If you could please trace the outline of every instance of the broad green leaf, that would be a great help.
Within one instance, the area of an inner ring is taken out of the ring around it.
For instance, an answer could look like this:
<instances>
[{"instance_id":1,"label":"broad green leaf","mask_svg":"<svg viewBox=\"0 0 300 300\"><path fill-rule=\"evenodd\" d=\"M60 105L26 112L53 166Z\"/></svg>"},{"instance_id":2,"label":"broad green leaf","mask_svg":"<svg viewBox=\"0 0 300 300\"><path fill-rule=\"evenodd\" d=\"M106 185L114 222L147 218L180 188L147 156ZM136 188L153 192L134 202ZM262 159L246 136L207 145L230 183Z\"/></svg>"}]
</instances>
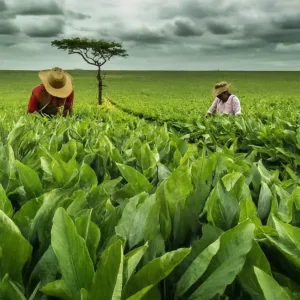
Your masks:
<instances>
[{"instance_id":1,"label":"broad green leaf","mask_svg":"<svg viewBox=\"0 0 300 300\"><path fill-rule=\"evenodd\" d=\"M203 251L217 240L219 239L223 232L222 230L210 224L206 224L202 226L202 235L201 239L192 241L191 247L191 251L190 253L180 265L177 269L178 269L179 273L178 277L182 277L183 275L192 263Z\"/></svg>"},{"instance_id":2,"label":"broad green leaf","mask_svg":"<svg viewBox=\"0 0 300 300\"><path fill-rule=\"evenodd\" d=\"M169 237L171 233L172 229L172 223L169 206L167 200L163 197L157 197L158 202L159 200L160 208L160 212L159 216L160 228L164 240L167 240ZM160 188L166 184L166 181L163 181L159 187Z\"/></svg>"},{"instance_id":3,"label":"broad green leaf","mask_svg":"<svg viewBox=\"0 0 300 300\"><path fill-rule=\"evenodd\" d=\"M30 297L29 300L35 300L35 298L39 291L40 287L41 284L39 282L36 287Z\"/></svg>"},{"instance_id":4,"label":"broad green leaf","mask_svg":"<svg viewBox=\"0 0 300 300\"><path fill-rule=\"evenodd\" d=\"M141 290L127 299L128 300L137 300L144 299L144 297L154 286L152 285L150 285L146 287Z\"/></svg>"},{"instance_id":5,"label":"broad green leaf","mask_svg":"<svg viewBox=\"0 0 300 300\"><path fill-rule=\"evenodd\" d=\"M132 248L140 243L144 241L145 242L152 239L157 231L159 227L159 203L156 199L156 195L154 194L147 198L144 202L140 204L134 217L132 227L129 233L129 247Z\"/></svg>"},{"instance_id":6,"label":"broad green leaf","mask_svg":"<svg viewBox=\"0 0 300 300\"><path fill-rule=\"evenodd\" d=\"M178 296L182 296L203 274L209 265L213 257L217 252L219 249L220 245L220 241L218 238L215 242L210 245L202 252L200 254L192 263L184 274L180 279L177 285L176 289L176 293Z\"/></svg>"},{"instance_id":7,"label":"broad green leaf","mask_svg":"<svg viewBox=\"0 0 300 300\"><path fill-rule=\"evenodd\" d=\"M139 203L143 203L147 198L148 194L144 192L141 192L143 193L137 195L130 199L129 200L124 209L120 220L118 224L115 229L116 234L120 235L121 236L126 240L128 241L129 237L129 234L132 229L135 230L135 228L133 228L134 216L135 216L137 212L137 208Z\"/></svg>"},{"instance_id":8,"label":"broad green leaf","mask_svg":"<svg viewBox=\"0 0 300 300\"><path fill-rule=\"evenodd\" d=\"M80 188L87 191L91 190L91 189L96 187L98 183L98 180L96 175L94 171L90 166L86 164L82 164L82 165L80 168L79 182L78 183Z\"/></svg>"},{"instance_id":9,"label":"broad green leaf","mask_svg":"<svg viewBox=\"0 0 300 300\"><path fill-rule=\"evenodd\" d=\"M100 217L98 214L100 213L101 214L105 208L105 206L108 200L109 200L109 196L104 190L102 185L98 185L98 186L90 190L86 197L86 200L89 206L89 208L93 208L93 219L96 224L96 219L95 221L96 215L98 216L96 217Z\"/></svg>"},{"instance_id":10,"label":"broad green leaf","mask_svg":"<svg viewBox=\"0 0 300 300\"><path fill-rule=\"evenodd\" d=\"M66 190L57 190L53 190L49 192L44 194L40 197L42 202L43 202L41 206L36 213L33 219L30 223L29 238L28 238L31 243L36 243L37 239L42 245L46 247L45 252L49 245L51 236L51 232L52 222L55 212L58 207L62 207L66 208L72 200L67 197L68 191ZM33 207L28 207L28 210L35 209L40 203L32 203ZM31 210L30 213L34 213Z\"/></svg>"},{"instance_id":11,"label":"broad green leaf","mask_svg":"<svg viewBox=\"0 0 300 300\"><path fill-rule=\"evenodd\" d=\"M25 264L29 259L32 251L32 247L26 239L22 235L19 229L14 223L4 212L0 210L0 254L0 278L3 278L7 273L11 279L19 283L22 283L22 271Z\"/></svg>"},{"instance_id":12,"label":"broad green leaf","mask_svg":"<svg viewBox=\"0 0 300 300\"><path fill-rule=\"evenodd\" d=\"M162 300L162 296L163 296L161 292L161 290L159 286L160 285L156 285L145 294L142 299L145 300L154 300L152 299L158 300Z\"/></svg>"},{"instance_id":13,"label":"broad green leaf","mask_svg":"<svg viewBox=\"0 0 300 300\"><path fill-rule=\"evenodd\" d=\"M158 167L156 168L158 168L157 173L159 182L161 182L166 179L168 178L168 177L171 173L169 169L164 165L160 163L158 163Z\"/></svg>"},{"instance_id":14,"label":"broad green leaf","mask_svg":"<svg viewBox=\"0 0 300 300\"><path fill-rule=\"evenodd\" d=\"M281 220L282 221L286 223L290 223L292 221L293 215L293 199L289 193L288 193L283 189L281 187L275 186L276 191L278 196L279 196L279 205L277 213L277 215Z\"/></svg>"},{"instance_id":15,"label":"broad green leaf","mask_svg":"<svg viewBox=\"0 0 300 300\"><path fill-rule=\"evenodd\" d=\"M299 179L297 175L287 166L285 166L285 169L290 176L293 181L299 183Z\"/></svg>"},{"instance_id":16,"label":"broad green leaf","mask_svg":"<svg viewBox=\"0 0 300 300\"><path fill-rule=\"evenodd\" d=\"M283 288L269 275L260 269L256 267L254 267L254 271L256 275L257 279L266 299L271 300L290 300L289 296Z\"/></svg>"},{"instance_id":17,"label":"broad green leaf","mask_svg":"<svg viewBox=\"0 0 300 300\"><path fill-rule=\"evenodd\" d=\"M116 186L122 181L122 177L118 177L118 178L111 180L104 181L102 184L103 186L103 190L108 194L112 194L114 191Z\"/></svg>"},{"instance_id":18,"label":"broad green leaf","mask_svg":"<svg viewBox=\"0 0 300 300\"><path fill-rule=\"evenodd\" d=\"M182 165L177 168L169 177L160 184L156 191L156 195L160 204L160 220L161 230L165 239L167 239L171 232L172 226L172 218L173 220L178 206L185 207L187 199L193 189L193 186L191 180L191 173L188 165Z\"/></svg>"},{"instance_id":19,"label":"broad green leaf","mask_svg":"<svg viewBox=\"0 0 300 300\"><path fill-rule=\"evenodd\" d=\"M76 228L71 218L68 216L63 208L58 208L53 219L53 225L51 233L51 244L58 261L62 275L63 280L70 291L73 299L78 300L81 298L80 293L81 288L89 290L92 284L93 274L94 274L92 261L90 257L85 243L82 237L77 233Z\"/></svg>"},{"instance_id":20,"label":"broad green leaf","mask_svg":"<svg viewBox=\"0 0 300 300\"><path fill-rule=\"evenodd\" d=\"M300 228L298 228L280 221L274 216L272 218L274 226L279 236L270 235L272 234L265 233L266 238L268 239L272 246L280 252L286 259L289 263L289 267L286 269L292 269L299 270L300 266Z\"/></svg>"},{"instance_id":21,"label":"broad green leaf","mask_svg":"<svg viewBox=\"0 0 300 300\"><path fill-rule=\"evenodd\" d=\"M262 180L263 181L267 183L268 185L273 183L277 179L276 175L273 175L266 169L261 160L260 160L257 165L259 173L260 173Z\"/></svg>"},{"instance_id":22,"label":"broad green leaf","mask_svg":"<svg viewBox=\"0 0 300 300\"><path fill-rule=\"evenodd\" d=\"M207 216L207 220L212 224L224 230L227 230L233 227L237 224L239 211L240 210L238 202L230 193L225 190L220 180L216 186L213 190L208 199L206 205Z\"/></svg>"},{"instance_id":23,"label":"broad green leaf","mask_svg":"<svg viewBox=\"0 0 300 300\"><path fill-rule=\"evenodd\" d=\"M297 283L289 278L279 273L273 272L273 276L276 281L283 287L287 288L293 292L294 293L300 293L300 287L299 283Z\"/></svg>"},{"instance_id":24,"label":"broad green leaf","mask_svg":"<svg viewBox=\"0 0 300 300\"><path fill-rule=\"evenodd\" d=\"M187 198L193 189L191 181L191 174L188 165L184 165L177 168L157 189L156 194L158 198L167 202L170 210L171 216L174 216L176 208L178 203L182 203L182 206L184 206Z\"/></svg>"},{"instance_id":25,"label":"broad green leaf","mask_svg":"<svg viewBox=\"0 0 300 300\"><path fill-rule=\"evenodd\" d=\"M1 282L0 283L0 299L3 300L26 300L26 298L25 297L16 284L15 284L10 280L8 275L5 275Z\"/></svg>"},{"instance_id":26,"label":"broad green leaf","mask_svg":"<svg viewBox=\"0 0 300 300\"><path fill-rule=\"evenodd\" d=\"M293 201L295 204L296 209L300 211L300 186L299 186L297 187L296 187L292 193L291 197L292 196Z\"/></svg>"},{"instance_id":27,"label":"broad green leaf","mask_svg":"<svg viewBox=\"0 0 300 300\"><path fill-rule=\"evenodd\" d=\"M177 265L181 263L181 262L189 253L191 249L178 249L178 250L166 253L162 256L151 261L133 276L131 278L126 286L125 285L123 296L122 294L122 299L126 299L142 290L148 286L152 285L154 286L163 279L171 273Z\"/></svg>"},{"instance_id":28,"label":"broad green leaf","mask_svg":"<svg viewBox=\"0 0 300 300\"><path fill-rule=\"evenodd\" d=\"M264 253L256 241L254 241L252 248L248 254L243 268L241 272L239 273L238 278L243 288L251 295L252 299L260 300L264 300L263 294L254 271L254 266L258 267L266 273L270 275L272 274L270 265Z\"/></svg>"},{"instance_id":29,"label":"broad green leaf","mask_svg":"<svg viewBox=\"0 0 300 300\"><path fill-rule=\"evenodd\" d=\"M101 256L96 273L94 277L93 284L89 297L90 300L98 299L109 300L113 299L116 300L120 300L121 298L123 278L123 249L121 241L118 241L104 251Z\"/></svg>"},{"instance_id":30,"label":"broad green leaf","mask_svg":"<svg viewBox=\"0 0 300 300\"><path fill-rule=\"evenodd\" d=\"M213 183L213 186L215 186L220 179L228 172L228 168L232 163L232 159L228 157L227 157L221 153L216 152L210 157L214 160L215 168Z\"/></svg>"},{"instance_id":31,"label":"broad green leaf","mask_svg":"<svg viewBox=\"0 0 300 300\"><path fill-rule=\"evenodd\" d=\"M261 183L261 187L259 196L258 205L258 209L257 207L258 214L261 220L263 220L269 215L271 208L272 200L272 196L273 198L271 191L266 183L262 181Z\"/></svg>"},{"instance_id":32,"label":"broad green leaf","mask_svg":"<svg viewBox=\"0 0 300 300\"><path fill-rule=\"evenodd\" d=\"M187 242L187 238L192 234L196 234L200 231L199 215L201 215L207 199L209 195L211 188L213 173L214 165L212 159L202 158L194 162L193 162L191 171L192 175L192 182L195 187L188 197L185 203L178 203L175 212L173 229L174 245L181 245Z\"/></svg>"},{"instance_id":33,"label":"broad green leaf","mask_svg":"<svg viewBox=\"0 0 300 300\"><path fill-rule=\"evenodd\" d=\"M8 165L7 163L8 168L8 172L9 176L7 184L5 188L7 194L9 197L9 193L14 191L20 184L19 180L17 178L17 170L15 161L15 157L13 147L12 149L11 145L8 145L7 147Z\"/></svg>"},{"instance_id":34,"label":"broad green leaf","mask_svg":"<svg viewBox=\"0 0 300 300\"><path fill-rule=\"evenodd\" d=\"M71 186L72 186L73 181L75 181L79 174L77 161L74 158L70 160L67 163L60 159L54 160L53 164L52 165L52 172L53 178L57 184L59 188L67 188Z\"/></svg>"},{"instance_id":35,"label":"broad green leaf","mask_svg":"<svg viewBox=\"0 0 300 300\"><path fill-rule=\"evenodd\" d=\"M96 224L91 221L92 210L89 210L86 215L80 217L75 220L75 224L77 229L77 232L84 240L88 249L90 256L93 262L96 263L96 252L98 245L100 241L100 230Z\"/></svg>"},{"instance_id":36,"label":"broad green leaf","mask_svg":"<svg viewBox=\"0 0 300 300\"><path fill-rule=\"evenodd\" d=\"M220 239L220 248L216 255L213 258L207 270L202 277L203 282L197 290L190 296L189 300L200 299L210 299L217 295L222 295L226 289L227 285L231 284L242 269L246 260L246 257L252 247L254 238L254 231L255 225L249 222L245 222L238 225L232 229L223 233Z\"/></svg>"},{"instance_id":37,"label":"broad green leaf","mask_svg":"<svg viewBox=\"0 0 300 300\"><path fill-rule=\"evenodd\" d=\"M151 261L161 256L166 253L166 246L162 236L160 232L157 232L153 239L152 239L149 241L148 242L149 246L144 255L141 262L141 265L144 266L150 262Z\"/></svg>"},{"instance_id":38,"label":"broad green leaf","mask_svg":"<svg viewBox=\"0 0 300 300\"><path fill-rule=\"evenodd\" d=\"M258 217L257 211L254 202L250 199L244 199L240 201L240 212L239 223L241 223L249 219L257 226L261 226L262 225L261 221Z\"/></svg>"},{"instance_id":39,"label":"broad green leaf","mask_svg":"<svg viewBox=\"0 0 300 300\"><path fill-rule=\"evenodd\" d=\"M176 166L180 166L181 160L182 162L183 157L180 151L178 150L180 149L176 149L174 153L173 161L176 163Z\"/></svg>"},{"instance_id":40,"label":"broad green leaf","mask_svg":"<svg viewBox=\"0 0 300 300\"><path fill-rule=\"evenodd\" d=\"M71 199L74 201L68 206L67 211L67 213L71 216L77 217L84 211L89 209L90 207L87 201L87 194L85 191L81 190L77 190L72 194Z\"/></svg>"},{"instance_id":41,"label":"broad green leaf","mask_svg":"<svg viewBox=\"0 0 300 300\"><path fill-rule=\"evenodd\" d=\"M261 179L262 177L256 165L254 163L252 166L252 183L255 191L259 191L259 188L261 185L262 180Z\"/></svg>"},{"instance_id":42,"label":"broad green leaf","mask_svg":"<svg viewBox=\"0 0 300 300\"><path fill-rule=\"evenodd\" d=\"M226 190L228 192L233 189L233 188L238 181L243 175L242 174L237 172L233 172L233 173L228 174L223 177L222 178L223 183Z\"/></svg>"},{"instance_id":43,"label":"broad green leaf","mask_svg":"<svg viewBox=\"0 0 300 300\"><path fill-rule=\"evenodd\" d=\"M56 280L57 275L59 272L59 267L56 256L55 255L51 246L50 246L36 265L30 276L28 285L31 289L40 282L41 287L42 287L51 282Z\"/></svg>"},{"instance_id":44,"label":"broad green leaf","mask_svg":"<svg viewBox=\"0 0 300 300\"><path fill-rule=\"evenodd\" d=\"M275 216L278 210L278 202L276 194L273 194L272 199L271 209L267 220L267 224L265 225L272 227L273 222L272 219L274 214Z\"/></svg>"},{"instance_id":45,"label":"broad green leaf","mask_svg":"<svg viewBox=\"0 0 300 300\"><path fill-rule=\"evenodd\" d=\"M147 175L151 175L151 171L150 173L148 172L156 166L156 160L155 156L151 150L150 149L149 145L146 143L142 145L140 149L140 163L144 173L147 177Z\"/></svg>"},{"instance_id":46,"label":"broad green leaf","mask_svg":"<svg viewBox=\"0 0 300 300\"><path fill-rule=\"evenodd\" d=\"M136 193L137 194L145 191L146 192L150 193L151 192L153 188L152 186L145 176L133 168L129 166L122 164L117 163L117 165L122 175L126 180L132 187Z\"/></svg>"},{"instance_id":47,"label":"broad green leaf","mask_svg":"<svg viewBox=\"0 0 300 300\"><path fill-rule=\"evenodd\" d=\"M201 215L207 199L210 193L212 184L213 176L214 165L213 160L205 158L200 158L200 159L192 163L191 169L192 181L194 188L191 192L187 198L185 203L178 203L176 209L174 220L173 231L174 245L182 245L191 234L197 234L199 231L201 226L199 220L199 215Z\"/></svg>"},{"instance_id":48,"label":"broad green leaf","mask_svg":"<svg viewBox=\"0 0 300 300\"><path fill-rule=\"evenodd\" d=\"M156 232L159 226L159 203L156 199L155 194L149 196L145 193L142 193L129 200L123 212L120 220L118 226L116 226L116 233L124 238L128 243L130 249L140 243L144 241L145 242L152 239Z\"/></svg>"},{"instance_id":49,"label":"broad green leaf","mask_svg":"<svg viewBox=\"0 0 300 300\"><path fill-rule=\"evenodd\" d=\"M52 182L51 181L53 180L51 164L51 160L45 157L40 157L41 163L41 167L44 172L43 176L43 180Z\"/></svg>"},{"instance_id":50,"label":"broad green leaf","mask_svg":"<svg viewBox=\"0 0 300 300\"><path fill-rule=\"evenodd\" d=\"M7 197L2 185L0 183L0 210L2 210L8 217L12 217L13 213L13 209L12 205L10 201Z\"/></svg>"},{"instance_id":51,"label":"broad green leaf","mask_svg":"<svg viewBox=\"0 0 300 300\"><path fill-rule=\"evenodd\" d=\"M13 218L13 220L15 223L19 228L23 235L28 239L29 239L29 235L31 228L31 224L41 206L42 206L43 202L43 196L42 196L38 198L35 198L27 202L23 205L22 206L20 210L16 212Z\"/></svg>"},{"instance_id":52,"label":"broad green leaf","mask_svg":"<svg viewBox=\"0 0 300 300\"><path fill-rule=\"evenodd\" d=\"M67 143L63 144L61 149L58 153L60 154L55 156L62 158L63 161L67 162L73 158L75 158L77 154L77 145L75 140L69 140Z\"/></svg>"},{"instance_id":53,"label":"broad green leaf","mask_svg":"<svg viewBox=\"0 0 300 300\"><path fill-rule=\"evenodd\" d=\"M247 185L245 176L243 176L243 175L238 178L236 182L235 181L234 183L236 174L240 174L236 172L235 172L224 176L225 177L232 174L233 178L234 185L232 184L231 183L231 188L229 191L232 196L239 202L244 199L252 199L251 191L250 190L248 185ZM223 176L222 180L224 178Z\"/></svg>"},{"instance_id":54,"label":"broad green leaf","mask_svg":"<svg viewBox=\"0 0 300 300\"><path fill-rule=\"evenodd\" d=\"M37 174L34 170L27 166L16 160L16 164L21 184L23 185L29 200L33 198L37 198L38 197L43 193L43 189L39 178Z\"/></svg>"},{"instance_id":55,"label":"broad green leaf","mask_svg":"<svg viewBox=\"0 0 300 300\"><path fill-rule=\"evenodd\" d=\"M12 129L9 133L7 137L7 143L9 144L13 144L25 131L26 119L23 115L14 126Z\"/></svg>"},{"instance_id":56,"label":"broad green leaf","mask_svg":"<svg viewBox=\"0 0 300 300\"><path fill-rule=\"evenodd\" d=\"M58 299L65 300L72 300L74 299L71 292L68 288L66 284L63 280L59 280L48 283L46 286L45 286L41 288L41 292L42 292L46 295L54 297L57 297ZM78 298L78 299L82 300L79 298Z\"/></svg>"},{"instance_id":57,"label":"broad green leaf","mask_svg":"<svg viewBox=\"0 0 300 300\"><path fill-rule=\"evenodd\" d=\"M81 289L81 300L88 300L89 294L87 290L83 289Z\"/></svg>"},{"instance_id":58,"label":"broad green leaf","mask_svg":"<svg viewBox=\"0 0 300 300\"><path fill-rule=\"evenodd\" d=\"M135 271L137 266L141 260L143 256L148 248L148 243L144 244L146 245L137 248L129 252L125 255L124 264L124 281L125 283L130 279L132 275Z\"/></svg>"}]
</instances>

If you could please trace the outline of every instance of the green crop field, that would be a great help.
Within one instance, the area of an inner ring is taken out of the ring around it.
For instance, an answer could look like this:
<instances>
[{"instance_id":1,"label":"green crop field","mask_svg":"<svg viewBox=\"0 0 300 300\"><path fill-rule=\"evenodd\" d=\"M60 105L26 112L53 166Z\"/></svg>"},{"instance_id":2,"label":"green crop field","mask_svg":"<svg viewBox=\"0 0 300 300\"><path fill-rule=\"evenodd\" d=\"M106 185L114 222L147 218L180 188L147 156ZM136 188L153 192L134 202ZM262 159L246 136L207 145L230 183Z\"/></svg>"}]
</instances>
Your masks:
<instances>
[{"instance_id":1,"label":"green crop field","mask_svg":"<svg viewBox=\"0 0 300 300\"><path fill-rule=\"evenodd\" d=\"M26 113L27 104L33 87L39 83L37 72L0 71L0 300L196 300L200 299L279 300L300 299L300 101L298 96L300 72L107 72L104 94L105 104L97 106L96 72L72 71L75 89L75 112L73 117L49 119ZM206 119L205 114L212 101L211 91L215 83L224 79L232 83L234 92L240 98L243 113L241 117L218 116Z\"/></svg>"}]
</instances>

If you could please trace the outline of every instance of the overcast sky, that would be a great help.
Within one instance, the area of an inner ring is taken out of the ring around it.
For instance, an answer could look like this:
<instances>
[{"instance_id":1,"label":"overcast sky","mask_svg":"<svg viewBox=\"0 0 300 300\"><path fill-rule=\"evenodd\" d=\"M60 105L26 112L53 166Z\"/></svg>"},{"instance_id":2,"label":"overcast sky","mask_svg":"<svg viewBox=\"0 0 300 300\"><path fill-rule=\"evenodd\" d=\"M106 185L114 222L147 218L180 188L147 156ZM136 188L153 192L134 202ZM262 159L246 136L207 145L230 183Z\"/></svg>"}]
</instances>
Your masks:
<instances>
[{"instance_id":1,"label":"overcast sky","mask_svg":"<svg viewBox=\"0 0 300 300\"><path fill-rule=\"evenodd\" d=\"M300 70L300 0L167 0L163 1L151 0L0 0L0 69L41 69L59 66L66 69L75 68L90 68L79 55L70 55L51 46L51 40L72 37L83 37L121 41L130 55L126 58L114 59L105 65L105 69L113 69L138 70L142 69L191 70Z\"/></svg>"}]
</instances>

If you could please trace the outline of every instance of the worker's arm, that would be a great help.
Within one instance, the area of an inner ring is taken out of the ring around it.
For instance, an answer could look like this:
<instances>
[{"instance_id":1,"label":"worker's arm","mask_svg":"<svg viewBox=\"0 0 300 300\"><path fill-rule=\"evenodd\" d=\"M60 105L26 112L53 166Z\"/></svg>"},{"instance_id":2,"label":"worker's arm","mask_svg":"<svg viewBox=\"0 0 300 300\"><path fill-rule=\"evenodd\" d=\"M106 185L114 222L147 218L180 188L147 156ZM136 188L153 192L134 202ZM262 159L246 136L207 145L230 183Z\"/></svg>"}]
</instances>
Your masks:
<instances>
[{"instance_id":1,"label":"worker's arm","mask_svg":"<svg viewBox=\"0 0 300 300\"><path fill-rule=\"evenodd\" d=\"M33 113L37 111L38 111L38 100L34 92L33 91L29 101L27 111L29 113Z\"/></svg>"},{"instance_id":2,"label":"worker's arm","mask_svg":"<svg viewBox=\"0 0 300 300\"><path fill-rule=\"evenodd\" d=\"M208 111L207 112L206 116L209 116L216 113L217 107L218 98L215 98L215 99L212 104Z\"/></svg>"},{"instance_id":3,"label":"worker's arm","mask_svg":"<svg viewBox=\"0 0 300 300\"><path fill-rule=\"evenodd\" d=\"M234 115L241 115L241 107L240 102L238 98L239 97L234 96L232 100L233 101L232 105L233 103L233 111Z\"/></svg>"},{"instance_id":4,"label":"worker's arm","mask_svg":"<svg viewBox=\"0 0 300 300\"><path fill-rule=\"evenodd\" d=\"M64 108L63 114L64 118L68 113L71 117L73 113L74 94L74 91L72 91L72 92L66 100L66 102Z\"/></svg>"}]
</instances>

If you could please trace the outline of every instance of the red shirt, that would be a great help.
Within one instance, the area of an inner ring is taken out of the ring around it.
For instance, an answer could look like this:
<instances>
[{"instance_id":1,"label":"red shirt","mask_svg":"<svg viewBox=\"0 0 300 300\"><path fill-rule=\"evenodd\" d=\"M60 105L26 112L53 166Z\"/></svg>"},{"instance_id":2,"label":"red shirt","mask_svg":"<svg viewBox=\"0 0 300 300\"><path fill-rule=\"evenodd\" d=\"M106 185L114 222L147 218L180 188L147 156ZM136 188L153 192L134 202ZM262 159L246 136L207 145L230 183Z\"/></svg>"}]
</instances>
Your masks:
<instances>
[{"instance_id":1,"label":"red shirt","mask_svg":"<svg viewBox=\"0 0 300 300\"><path fill-rule=\"evenodd\" d=\"M28 113L33 113L41 110L42 108L42 113L48 114L51 115L56 115L58 112L58 107L63 106L64 106L63 111L65 115L68 111L71 113L74 100L74 91L66 98L58 98L51 95L47 92L43 84L40 84L33 89L32 92L28 105Z\"/></svg>"}]
</instances>

